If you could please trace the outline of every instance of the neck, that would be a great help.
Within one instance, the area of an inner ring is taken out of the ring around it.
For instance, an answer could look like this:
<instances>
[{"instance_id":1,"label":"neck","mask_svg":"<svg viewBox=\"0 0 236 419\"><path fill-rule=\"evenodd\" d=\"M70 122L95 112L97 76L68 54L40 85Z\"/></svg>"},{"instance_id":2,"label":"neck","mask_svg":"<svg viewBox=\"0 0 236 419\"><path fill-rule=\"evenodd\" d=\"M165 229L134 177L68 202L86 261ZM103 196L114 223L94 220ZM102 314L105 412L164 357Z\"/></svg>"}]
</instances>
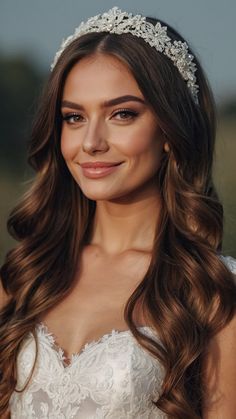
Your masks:
<instances>
[{"instance_id":1,"label":"neck","mask_svg":"<svg viewBox=\"0 0 236 419\"><path fill-rule=\"evenodd\" d=\"M157 223L160 212L161 202L160 196L156 190L146 190L139 194L135 194L135 196L131 196L108 201L97 201L90 245L96 245L107 254L120 254L131 250L145 252L151 252L153 247Z\"/></svg>"}]
</instances>

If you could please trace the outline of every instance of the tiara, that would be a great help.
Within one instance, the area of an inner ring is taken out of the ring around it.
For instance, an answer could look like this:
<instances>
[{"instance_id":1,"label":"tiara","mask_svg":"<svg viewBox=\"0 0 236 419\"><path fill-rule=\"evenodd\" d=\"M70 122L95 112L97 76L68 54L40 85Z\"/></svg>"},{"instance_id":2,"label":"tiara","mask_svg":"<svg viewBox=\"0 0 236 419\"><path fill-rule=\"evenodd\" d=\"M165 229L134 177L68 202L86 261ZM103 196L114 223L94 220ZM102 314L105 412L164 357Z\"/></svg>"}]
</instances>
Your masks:
<instances>
[{"instance_id":1,"label":"tiara","mask_svg":"<svg viewBox=\"0 0 236 419\"><path fill-rule=\"evenodd\" d=\"M113 7L107 12L91 17L85 22L81 22L80 24L75 30L74 34L63 40L60 49L56 54L53 62L51 65L51 71L52 71L65 48L76 39L85 34L93 32L107 32L116 34L129 33L135 36L140 37L151 46L169 58L177 68L182 77L186 82L189 89L195 102L198 103L198 94L199 88L195 74L197 67L193 61L194 57L188 50L188 46L186 42L172 40L167 34L167 26L162 26L160 22L157 22L155 26L151 23L146 21L146 17L139 15L132 15L131 13L123 12L117 7Z\"/></svg>"}]
</instances>

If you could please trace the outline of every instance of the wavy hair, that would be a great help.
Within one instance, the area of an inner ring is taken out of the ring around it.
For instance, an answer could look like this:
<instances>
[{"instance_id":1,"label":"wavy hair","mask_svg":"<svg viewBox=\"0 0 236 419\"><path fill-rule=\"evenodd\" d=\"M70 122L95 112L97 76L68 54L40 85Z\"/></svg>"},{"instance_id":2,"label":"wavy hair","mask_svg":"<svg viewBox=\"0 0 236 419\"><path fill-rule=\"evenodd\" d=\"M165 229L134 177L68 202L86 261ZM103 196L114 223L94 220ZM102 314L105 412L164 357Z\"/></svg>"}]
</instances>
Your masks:
<instances>
[{"instance_id":1,"label":"wavy hair","mask_svg":"<svg viewBox=\"0 0 236 419\"><path fill-rule=\"evenodd\" d=\"M219 257L222 247L223 223L223 210L212 181L212 170L215 136L215 114L213 98L204 73L196 57L197 70L196 74L199 87L199 105L195 104L185 82L171 61L146 43L143 39L127 34L91 33L74 40L64 51L50 76L44 91L32 129L28 161L35 171L36 176L30 189L10 215L8 222L9 233L18 241L17 246L7 254L1 273L3 287L8 296L8 301L0 312L0 372L0 416L8 411L11 394L16 390L17 379L16 370L17 355L24 338L32 331L36 340L35 327L37 320L42 314L62 300L73 287L76 267L83 247L90 239L90 228L97 204L84 195L69 172L60 150L61 117L60 104L66 77L74 64L85 57L95 54L108 54L117 58L129 68L145 98L153 110L170 146L170 151L164 155L157 180L162 200L160 216L156 230L150 265L144 277L128 300L124 311L125 321L140 344L161 362L165 370L161 394L153 403L172 419L201 419L203 395L202 370L202 360L210 338L230 321L235 311L236 290L232 274ZM161 343L156 342L137 329L133 320L133 312L138 302L142 303L146 318L159 335ZM182 37L173 29L167 25L170 38L183 41ZM151 23L156 24L156 19L147 18Z\"/></svg>"}]
</instances>

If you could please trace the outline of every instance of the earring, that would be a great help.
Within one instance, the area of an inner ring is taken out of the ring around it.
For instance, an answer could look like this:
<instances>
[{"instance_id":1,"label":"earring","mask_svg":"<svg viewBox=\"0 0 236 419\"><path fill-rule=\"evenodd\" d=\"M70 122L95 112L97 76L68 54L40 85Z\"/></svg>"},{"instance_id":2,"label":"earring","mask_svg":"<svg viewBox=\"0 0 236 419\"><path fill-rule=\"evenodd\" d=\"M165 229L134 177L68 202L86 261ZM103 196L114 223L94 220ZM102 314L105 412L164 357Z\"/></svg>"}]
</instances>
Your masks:
<instances>
[{"instance_id":1,"label":"earring","mask_svg":"<svg viewBox=\"0 0 236 419\"><path fill-rule=\"evenodd\" d=\"M169 144L166 142L164 144L164 151L168 153L170 150Z\"/></svg>"}]
</instances>

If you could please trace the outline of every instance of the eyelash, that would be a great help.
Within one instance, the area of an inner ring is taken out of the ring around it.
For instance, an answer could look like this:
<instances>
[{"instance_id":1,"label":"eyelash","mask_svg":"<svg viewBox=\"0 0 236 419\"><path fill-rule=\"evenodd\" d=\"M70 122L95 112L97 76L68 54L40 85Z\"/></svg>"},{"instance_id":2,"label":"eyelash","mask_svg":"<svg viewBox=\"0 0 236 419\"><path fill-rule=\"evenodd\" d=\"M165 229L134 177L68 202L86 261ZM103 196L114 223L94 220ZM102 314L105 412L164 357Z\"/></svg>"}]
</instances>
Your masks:
<instances>
[{"instance_id":1,"label":"eyelash","mask_svg":"<svg viewBox=\"0 0 236 419\"><path fill-rule=\"evenodd\" d=\"M120 121L125 120L123 121L133 119L138 116L138 112L129 110L130 109L121 109L117 111L111 116L117 116L115 115L123 113L130 116L130 118L121 118ZM70 113L63 115L62 116L63 121L64 121L71 125L76 123L77 122L81 122L79 121L78 120L73 122L70 122L70 119L74 117L80 117L81 115L77 113L74 112Z\"/></svg>"}]
</instances>

